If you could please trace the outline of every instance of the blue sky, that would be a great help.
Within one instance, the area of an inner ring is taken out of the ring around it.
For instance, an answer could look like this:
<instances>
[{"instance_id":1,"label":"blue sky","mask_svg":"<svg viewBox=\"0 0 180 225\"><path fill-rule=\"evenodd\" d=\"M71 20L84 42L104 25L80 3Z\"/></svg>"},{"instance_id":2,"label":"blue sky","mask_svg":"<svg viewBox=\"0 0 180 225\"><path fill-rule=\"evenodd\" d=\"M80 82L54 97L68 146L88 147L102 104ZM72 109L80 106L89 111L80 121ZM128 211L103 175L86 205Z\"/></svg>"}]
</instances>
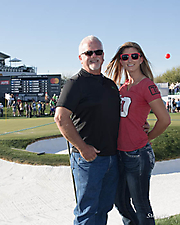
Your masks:
<instances>
[{"instance_id":1,"label":"blue sky","mask_svg":"<svg viewBox=\"0 0 180 225\"><path fill-rule=\"evenodd\" d=\"M140 44L146 55L152 64L153 72L155 76L159 75L172 68L180 66L180 15L179 11L180 7L180 0L130 0L126 1L116 0L106 0L102 1L94 0L87 1L81 0L16 0L7 0L9 1L0 0L1 6L0 20L1 20L0 26L1 36L0 51L9 55L13 58L17 57L22 60L22 64L36 66L38 74L48 74L60 73L64 75L69 76L79 71L81 65L78 59L78 47L80 42L84 37L92 34L100 38L103 42L105 53L105 60L103 68L103 72L120 45L127 41L134 41ZM165 53L170 53L171 57L169 60L165 59Z\"/></svg>"}]
</instances>

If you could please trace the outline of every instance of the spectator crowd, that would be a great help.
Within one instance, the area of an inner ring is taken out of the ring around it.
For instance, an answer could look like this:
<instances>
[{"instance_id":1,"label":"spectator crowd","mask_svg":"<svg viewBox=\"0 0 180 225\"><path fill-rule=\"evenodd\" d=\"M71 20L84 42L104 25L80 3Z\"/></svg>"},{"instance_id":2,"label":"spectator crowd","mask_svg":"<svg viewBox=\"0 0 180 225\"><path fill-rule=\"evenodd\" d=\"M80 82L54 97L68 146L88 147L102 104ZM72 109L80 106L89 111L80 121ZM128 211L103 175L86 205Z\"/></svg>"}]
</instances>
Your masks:
<instances>
[{"instance_id":1,"label":"spectator crowd","mask_svg":"<svg viewBox=\"0 0 180 225\"><path fill-rule=\"evenodd\" d=\"M178 99L172 98L172 100L169 96L167 103L166 101L166 107L168 112L171 113L176 113L180 112L180 99Z\"/></svg>"},{"instance_id":2,"label":"spectator crowd","mask_svg":"<svg viewBox=\"0 0 180 225\"><path fill-rule=\"evenodd\" d=\"M30 118L34 116L39 117L47 115L54 116L57 99L58 97L54 94L52 98L49 100L44 102L42 101L37 101L37 102L33 99L29 102L24 102L19 98L16 99L12 94L10 99L8 100L7 107L10 109L12 109L12 113L14 117L19 116L17 117L25 116L28 118ZM0 116L3 116L3 107L4 107L1 102L0 105ZM45 111L46 109L46 113Z\"/></svg>"}]
</instances>

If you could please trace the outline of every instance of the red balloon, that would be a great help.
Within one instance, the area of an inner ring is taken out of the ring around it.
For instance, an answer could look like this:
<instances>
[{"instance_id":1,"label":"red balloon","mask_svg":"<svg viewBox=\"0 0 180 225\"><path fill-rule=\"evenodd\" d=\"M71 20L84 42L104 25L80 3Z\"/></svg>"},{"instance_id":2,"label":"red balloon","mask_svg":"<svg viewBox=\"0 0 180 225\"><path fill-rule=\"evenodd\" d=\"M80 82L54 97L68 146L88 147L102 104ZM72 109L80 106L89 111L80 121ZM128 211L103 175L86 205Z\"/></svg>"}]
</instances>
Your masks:
<instances>
[{"instance_id":1,"label":"red balloon","mask_svg":"<svg viewBox=\"0 0 180 225\"><path fill-rule=\"evenodd\" d=\"M168 52L165 56L166 59L169 59L170 58L170 54Z\"/></svg>"}]
</instances>

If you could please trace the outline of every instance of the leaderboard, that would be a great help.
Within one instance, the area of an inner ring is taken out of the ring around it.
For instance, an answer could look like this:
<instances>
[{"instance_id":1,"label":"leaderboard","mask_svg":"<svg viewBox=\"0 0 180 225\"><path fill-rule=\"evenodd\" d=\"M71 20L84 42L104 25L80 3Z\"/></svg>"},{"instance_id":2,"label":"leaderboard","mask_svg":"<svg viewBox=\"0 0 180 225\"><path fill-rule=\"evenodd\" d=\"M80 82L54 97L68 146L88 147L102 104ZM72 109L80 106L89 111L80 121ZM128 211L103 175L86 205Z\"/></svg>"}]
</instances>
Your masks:
<instances>
[{"instance_id":1,"label":"leaderboard","mask_svg":"<svg viewBox=\"0 0 180 225\"><path fill-rule=\"evenodd\" d=\"M43 93L48 92L48 77L46 76L41 77L37 76L32 77L22 76L17 76L19 77L11 78L11 93L24 93L22 94L29 93Z\"/></svg>"},{"instance_id":2,"label":"leaderboard","mask_svg":"<svg viewBox=\"0 0 180 225\"><path fill-rule=\"evenodd\" d=\"M40 96L44 96L46 92L47 93L51 96L51 95L60 93L61 75L22 75L18 76L12 76L10 80L10 92L14 94L21 95L21 94L30 95L34 94Z\"/></svg>"}]
</instances>

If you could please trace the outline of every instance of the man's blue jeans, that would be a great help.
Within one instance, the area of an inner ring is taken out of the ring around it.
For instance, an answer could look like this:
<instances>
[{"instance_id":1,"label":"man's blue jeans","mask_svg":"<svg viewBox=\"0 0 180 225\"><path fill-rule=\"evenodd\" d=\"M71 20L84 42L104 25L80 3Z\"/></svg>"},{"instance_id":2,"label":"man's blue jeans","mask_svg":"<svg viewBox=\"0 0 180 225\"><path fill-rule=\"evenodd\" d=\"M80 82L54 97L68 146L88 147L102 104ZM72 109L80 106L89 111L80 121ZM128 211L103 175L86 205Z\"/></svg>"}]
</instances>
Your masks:
<instances>
[{"instance_id":1,"label":"man's blue jeans","mask_svg":"<svg viewBox=\"0 0 180 225\"><path fill-rule=\"evenodd\" d=\"M87 162L79 153L74 153L74 151L71 155L71 166L73 174L75 181L76 188L77 204L74 213L75 216L74 225L105 225L107 222L107 213L112 209L115 199L117 187L119 176L117 155L111 156L97 156L95 160L91 162Z\"/></svg>"},{"instance_id":2,"label":"man's blue jeans","mask_svg":"<svg viewBox=\"0 0 180 225\"><path fill-rule=\"evenodd\" d=\"M119 159L120 177L117 192L115 203L117 208L123 217L123 221L125 225L154 225L155 223L153 214L149 199L149 189L151 172L154 166L155 162L155 157L153 151L149 142L145 147L131 152L125 152L119 151ZM132 205L133 202L134 208Z\"/></svg>"}]
</instances>

